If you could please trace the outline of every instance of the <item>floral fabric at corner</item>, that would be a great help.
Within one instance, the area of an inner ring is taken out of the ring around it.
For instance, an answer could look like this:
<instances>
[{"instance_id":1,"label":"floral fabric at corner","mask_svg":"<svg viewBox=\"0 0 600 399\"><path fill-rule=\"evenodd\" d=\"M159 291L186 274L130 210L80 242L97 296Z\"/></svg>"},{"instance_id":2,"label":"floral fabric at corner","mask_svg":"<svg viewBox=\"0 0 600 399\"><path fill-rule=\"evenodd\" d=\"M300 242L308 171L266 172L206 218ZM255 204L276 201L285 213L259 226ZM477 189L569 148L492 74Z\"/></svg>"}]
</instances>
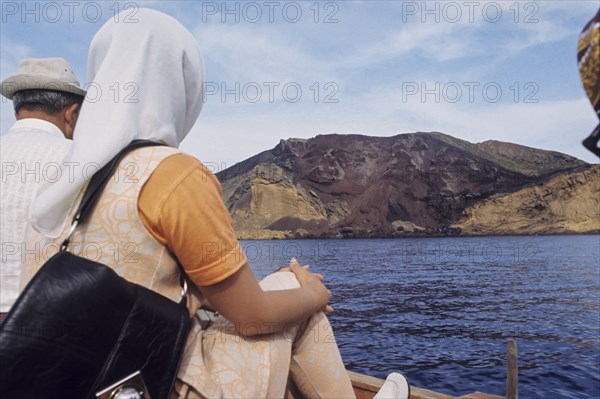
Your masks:
<instances>
[{"instance_id":1,"label":"floral fabric at corner","mask_svg":"<svg viewBox=\"0 0 600 399\"><path fill-rule=\"evenodd\" d=\"M176 383L176 390L172 399L235 398L280 398L287 397L288 374L304 398L354 398L354 392L342 361L331 326L323 313L317 313L302 325L291 325L282 332L248 338L241 337L227 320L220 318L207 331L197 331L196 340L200 342L206 357L202 359L197 357L184 357L183 362L185 367L199 370L206 368L214 385L214 391L201 393L180 382ZM295 288L300 286L292 272L278 272L268 276L259 283L264 290L277 290ZM199 379L192 387L202 385ZM203 374L193 373L202 379Z\"/></svg>"},{"instance_id":2,"label":"floral fabric at corner","mask_svg":"<svg viewBox=\"0 0 600 399\"><path fill-rule=\"evenodd\" d=\"M176 385L176 397L187 398L201 397L212 398L231 397L240 398L283 397L287 388L289 374L306 398L353 397L353 392L328 321L322 313L317 313L300 326L292 325L281 333L247 338L239 335L232 324L220 317L209 329L202 331L198 320L194 318ZM117 170L122 172L109 181L88 222L77 229L71 242L72 252L106 264L126 279L154 290L174 300L178 300L180 293L177 264L167 247L159 242L145 227L138 214L138 199L144 184L152 178L152 174L166 158L179 152L171 147L147 147L132 152L122 160ZM293 273L281 272L269 276L260 283L264 290L294 288L299 286ZM39 262L28 262L22 286L30 279L52 253L48 249L59 248L57 241L49 245L35 245L41 251L37 256L28 258ZM198 290L194 289L189 305L192 316L199 307L202 299ZM44 239L29 229L27 241ZM135 169L135 174L126 172Z\"/></svg>"}]
</instances>

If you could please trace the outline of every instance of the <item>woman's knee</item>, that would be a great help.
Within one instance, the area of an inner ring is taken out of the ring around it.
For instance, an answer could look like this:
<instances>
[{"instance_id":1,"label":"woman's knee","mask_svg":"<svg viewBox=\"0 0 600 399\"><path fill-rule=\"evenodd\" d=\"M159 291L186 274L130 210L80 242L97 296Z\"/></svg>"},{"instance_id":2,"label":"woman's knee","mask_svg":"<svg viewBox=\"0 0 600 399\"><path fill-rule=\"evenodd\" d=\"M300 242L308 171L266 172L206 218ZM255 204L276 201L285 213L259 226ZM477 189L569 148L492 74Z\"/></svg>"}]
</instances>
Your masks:
<instances>
[{"instance_id":1,"label":"woman's knee","mask_svg":"<svg viewBox=\"0 0 600 399\"><path fill-rule=\"evenodd\" d=\"M273 290L292 289L301 287L294 273L287 271L280 271L271 274L267 276L259 283L262 289L266 291Z\"/></svg>"}]
</instances>

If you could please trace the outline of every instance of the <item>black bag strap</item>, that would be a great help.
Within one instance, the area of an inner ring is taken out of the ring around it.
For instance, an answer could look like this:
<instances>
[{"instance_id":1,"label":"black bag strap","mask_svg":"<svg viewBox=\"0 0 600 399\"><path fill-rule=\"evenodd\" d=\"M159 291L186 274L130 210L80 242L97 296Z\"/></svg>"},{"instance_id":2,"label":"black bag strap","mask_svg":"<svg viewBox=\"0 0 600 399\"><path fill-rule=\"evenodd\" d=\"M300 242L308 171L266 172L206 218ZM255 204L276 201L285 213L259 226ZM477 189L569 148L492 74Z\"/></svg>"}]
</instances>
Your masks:
<instances>
[{"instance_id":1,"label":"black bag strap","mask_svg":"<svg viewBox=\"0 0 600 399\"><path fill-rule=\"evenodd\" d=\"M74 223L76 219L79 224L84 223L90 211L100 196L104 188L111 177L114 173L119 163L125 155L136 149L148 146L162 146L166 144L145 140L138 139L133 141L125 147L117 154L104 166L93 175L85 192L73 219Z\"/></svg>"},{"instance_id":2,"label":"black bag strap","mask_svg":"<svg viewBox=\"0 0 600 399\"><path fill-rule=\"evenodd\" d=\"M99 198L104 188L111 177L122 158L130 152L141 147L166 145L165 144L146 140L136 139L131 142L118 153L104 166L93 175L84 193L81 201L75 213L71 223L71 227L66 237L62 243L60 249L62 251L66 250L70 241L71 237L77 226L85 221L94 205Z\"/></svg>"},{"instance_id":3,"label":"black bag strap","mask_svg":"<svg viewBox=\"0 0 600 399\"><path fill-rule=\"evenodd\" d=\"M119 163L127 154L136 149L151 146L162 146L166 144L148 140L136 139L131 142L118 153L104 166L93 175L82 197L82 199L74 215L69 232L61 245L60 250L64 252L67 248L73 233L78 225L85 222L107 183L113 175ZM184 271L180 263L177 261L178 268L180 272L180 283L182 287L182 299L180 304L186 305L187 293L187 282Z\"/></svg>"}]
</instances>

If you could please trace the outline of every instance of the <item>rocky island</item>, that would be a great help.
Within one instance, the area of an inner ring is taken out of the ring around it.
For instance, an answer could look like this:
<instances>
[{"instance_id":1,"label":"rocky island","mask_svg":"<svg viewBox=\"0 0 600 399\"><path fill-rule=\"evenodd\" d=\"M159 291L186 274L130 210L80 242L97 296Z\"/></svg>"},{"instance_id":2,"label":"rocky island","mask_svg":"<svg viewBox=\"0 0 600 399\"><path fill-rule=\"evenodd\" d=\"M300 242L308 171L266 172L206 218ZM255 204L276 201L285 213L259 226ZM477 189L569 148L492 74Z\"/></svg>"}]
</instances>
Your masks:
<instances>
[{"instance_id":1,"label":"rocky island","mask_svg":"<svg viewBox=\"0 0 600 399\"><path fill-rule=\"evenodd\" d=\"M591 165L565 154L496 141L488 141L475 144L440 133L404 133L390 137L333 134L321 135L308 139L284 139L274 147L218 173L223 189L224 200L232 216L235 229L241 239L427 236L519 234L555 234L600 232L600 165Z\"/></svg>"}]
</instances>

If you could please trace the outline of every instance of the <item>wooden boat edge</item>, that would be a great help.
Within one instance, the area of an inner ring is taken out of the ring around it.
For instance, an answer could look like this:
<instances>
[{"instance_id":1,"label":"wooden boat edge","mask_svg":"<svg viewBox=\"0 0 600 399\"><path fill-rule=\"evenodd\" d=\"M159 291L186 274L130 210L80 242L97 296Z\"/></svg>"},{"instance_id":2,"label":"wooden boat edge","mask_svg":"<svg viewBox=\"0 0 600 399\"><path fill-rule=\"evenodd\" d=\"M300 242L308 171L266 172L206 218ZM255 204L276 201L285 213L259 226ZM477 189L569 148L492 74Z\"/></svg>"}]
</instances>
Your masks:
<instances>
[{"instance_id":1,"label":"wooden boat edge","mask_svg":"<svg viewBox=\"0 0 600 399\"><path fill-rule=\"evenodd\" d=\"M383 379L378 378L350 371L347 371L352 383L357 399L372 399L384 383ZM477 392L457 398L446 394L436 392L422 388L416 387L411 385L411 392L410 399L504 399L504 397Z\"/></svg>"}]
</instances>

